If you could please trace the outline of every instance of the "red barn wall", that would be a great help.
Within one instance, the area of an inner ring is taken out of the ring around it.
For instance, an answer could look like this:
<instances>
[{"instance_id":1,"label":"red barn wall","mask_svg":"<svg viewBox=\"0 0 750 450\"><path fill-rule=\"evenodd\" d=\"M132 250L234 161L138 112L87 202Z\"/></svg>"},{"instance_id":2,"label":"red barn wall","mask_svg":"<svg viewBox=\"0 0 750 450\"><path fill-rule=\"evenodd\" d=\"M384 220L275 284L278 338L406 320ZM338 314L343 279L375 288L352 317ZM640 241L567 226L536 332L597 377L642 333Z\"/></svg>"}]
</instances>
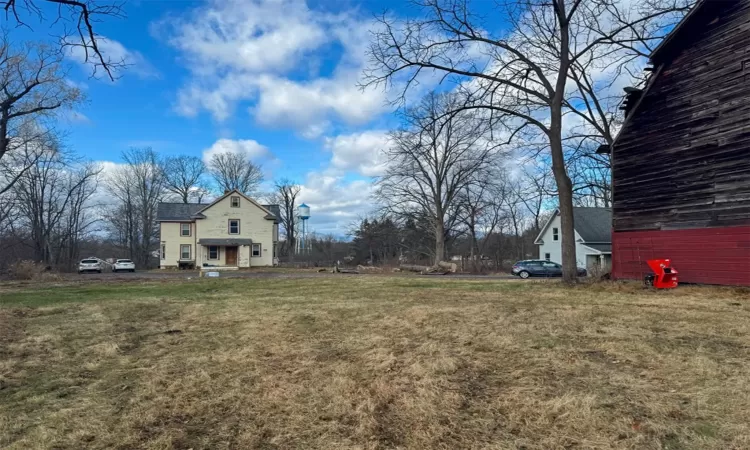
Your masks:
<instances>
[{"instance_id":1,"label":"red barn wall","mask_svg":"<svg viewBox=\"0 0 750 450\"><path fill-rule=\"evenodd\" d=\"M667 258L672 261L672 265L678 272L679 282L746 286L750 286L750 227L718 227L674 230L626 231L613 233L613 277L617 279L641 279L651 272L645 260Z\"/></svg>"}]
</instances>

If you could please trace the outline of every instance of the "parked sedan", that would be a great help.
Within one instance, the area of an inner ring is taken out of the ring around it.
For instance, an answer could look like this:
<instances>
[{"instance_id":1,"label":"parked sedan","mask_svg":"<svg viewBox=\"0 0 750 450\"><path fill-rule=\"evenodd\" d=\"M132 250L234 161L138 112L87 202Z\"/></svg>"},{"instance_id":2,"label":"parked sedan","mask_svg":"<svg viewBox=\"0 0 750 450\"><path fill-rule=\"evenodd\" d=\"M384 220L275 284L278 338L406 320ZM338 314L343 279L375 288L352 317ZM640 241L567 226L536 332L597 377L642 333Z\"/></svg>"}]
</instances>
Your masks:
<instances>
[{"instance_id":1,"label":"parked sedan","mask_svg":"<svg viewBox=\"0 0 750 450\"><path fill-rule=\"evenodd\" d=\"M112 265L112 272L124 271L135 272L135 265L131 260L127 259L117 259Z\"/></svg>"},{"instance_id":2,"label":"parked sedan","mask_svg":"<svg viewBox=\"0 0 750 450\"><path fill-rule=\"evenodd\" d=\"M81 274L85 272L95 272L102 273L102 267L100 261L96 259L84 259L79 262L78 269L78 273Z\"/></svg>"},{"instance_id":3,"label":"parked sedan","mask_svg":"<svg viewBox=\"0 0 750 450\"><path fill-rule=\"evenodd\" d=\"M562 277L562 265L550 261L542 260L523 260L525 261L520 261L513 265L512 269L512 273L524 279L535 276L540 277ZM578 268L577 273L578 276L587 276L587 271L582 268Z\"/></svg>"}]
</instances>

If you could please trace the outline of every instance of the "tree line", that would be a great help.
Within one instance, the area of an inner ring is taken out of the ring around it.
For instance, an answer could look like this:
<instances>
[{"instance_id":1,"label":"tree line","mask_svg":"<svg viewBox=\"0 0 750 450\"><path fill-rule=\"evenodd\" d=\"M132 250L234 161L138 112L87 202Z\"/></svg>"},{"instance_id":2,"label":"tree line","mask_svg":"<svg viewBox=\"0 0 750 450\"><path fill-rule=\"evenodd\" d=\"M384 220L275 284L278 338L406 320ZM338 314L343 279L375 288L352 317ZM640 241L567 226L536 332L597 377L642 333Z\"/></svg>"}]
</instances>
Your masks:
<instances>
[{"instance_id":1,"label":"tree line","mask_svg":"<svg viewBox=\"0 0 750 450\"><path fill-rule=\"evenodd\" d=\"M466 0L423 0L413 3L416 15L406 21L388 14L381 15L368 52L370 62L362 83L363 87L381 86L398 94L395 102L403 106L430 81L437 78L440 90L431 94L417 107L405 107L404 128L392 134L396 146L388 151L397 161L377 183L379 197L401 218L421 214L430 220L437 260L444 255L445 229L460 217L461 193L471 195L490 186L498 167L518 166L505 160L508 146L523 150L526 157L549 167L556 204L561 213L562 262L565 281L574 282L576 274L573 205L581 192L592 202L610 205L612 192L608 156L595 153L598 146L611 144L623 120L619 107L621 94L613 86L642 82L642 69L649 53L693 4L694 0L498 0L491 15L478 9L486 3ZM485 23L484 17L492 17L494 23Z\"/></svg>"}]
</instances>

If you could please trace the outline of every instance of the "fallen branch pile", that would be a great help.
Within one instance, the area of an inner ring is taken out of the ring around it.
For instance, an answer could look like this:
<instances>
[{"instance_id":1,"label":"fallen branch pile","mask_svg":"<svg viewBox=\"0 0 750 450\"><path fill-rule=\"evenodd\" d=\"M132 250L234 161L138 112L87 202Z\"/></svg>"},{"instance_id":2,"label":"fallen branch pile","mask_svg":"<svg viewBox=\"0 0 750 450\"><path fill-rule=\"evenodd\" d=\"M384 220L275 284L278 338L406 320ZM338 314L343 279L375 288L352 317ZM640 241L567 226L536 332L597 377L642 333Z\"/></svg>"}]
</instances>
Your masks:
<instances>
[{"instance_id":1,"label":"fallen branch pile","mask_svg":"<svg viewBox=\"0 0 750 450\"><path fill-rule=\"evenodd\" d=\"M403 264L399 266L400 270L405 271L417 272L423 275L446 275L450 273L455 273L457 270L457 264L448 262L442 261L435 266L411 265L407 264Z\"/></svg>"}]
</instances>

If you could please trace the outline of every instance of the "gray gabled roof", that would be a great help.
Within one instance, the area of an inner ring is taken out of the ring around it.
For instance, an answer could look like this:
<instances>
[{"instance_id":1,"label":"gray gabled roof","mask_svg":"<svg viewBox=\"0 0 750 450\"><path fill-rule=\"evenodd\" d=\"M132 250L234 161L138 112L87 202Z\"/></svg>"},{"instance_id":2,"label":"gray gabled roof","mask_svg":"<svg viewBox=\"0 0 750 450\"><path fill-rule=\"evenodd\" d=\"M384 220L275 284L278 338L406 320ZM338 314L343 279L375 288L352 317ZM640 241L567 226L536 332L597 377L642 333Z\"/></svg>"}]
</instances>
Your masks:
<instances>
[{"instance_id":1,"label":"gray gabled roof","mask_svg":"<svg viewBox=\"0 0 750 450\"><path fill-rule=\"evenodd\" d=\"M206 204L188 203L159 203L157 207L157 221L191 221L197 213L202 209L206 207Z\"/></svg>"},{"instance_id":2,"label":"gray gabled roof","mask_svg":"<svg viewBox=\"0 0 750 450\"><path fill-rule=\"evenodd\" d=\"M184 203L159 203L157 209L157 221L191 221L196 218L206 218L198 212L204 209L210 204ZM280 205L260 205L264 208L273 213L273 216L266 216L266 219L280 221Z\"/></svg>"},{"instance_id":3,"label":"gray gabled roof","mask_svg":"<svg viewBox=\"0 0 750 450\"><path fill-rule=\"evenodd\" d=\"M574 227L576 231L586 243L611 243L612 223L612 212L610 208L582 207L573 207L574 223Z\"/></svg>"},{"instance_id":4,"label":"gray gabled roof","mask_svg":"<svg viewBox=\"0 0 750 450\"><path fill-rule=\"evenodd\" d=\"M586 207L573 207L574 230L579 234L584 243L611 243L612 223L612 212L610 208ZM559 215L559 209L556 209L554 213L540 231L534 242L538 245L542 243L541 239L552 222L555 217Z\"/></svg>"}]
</instances>

